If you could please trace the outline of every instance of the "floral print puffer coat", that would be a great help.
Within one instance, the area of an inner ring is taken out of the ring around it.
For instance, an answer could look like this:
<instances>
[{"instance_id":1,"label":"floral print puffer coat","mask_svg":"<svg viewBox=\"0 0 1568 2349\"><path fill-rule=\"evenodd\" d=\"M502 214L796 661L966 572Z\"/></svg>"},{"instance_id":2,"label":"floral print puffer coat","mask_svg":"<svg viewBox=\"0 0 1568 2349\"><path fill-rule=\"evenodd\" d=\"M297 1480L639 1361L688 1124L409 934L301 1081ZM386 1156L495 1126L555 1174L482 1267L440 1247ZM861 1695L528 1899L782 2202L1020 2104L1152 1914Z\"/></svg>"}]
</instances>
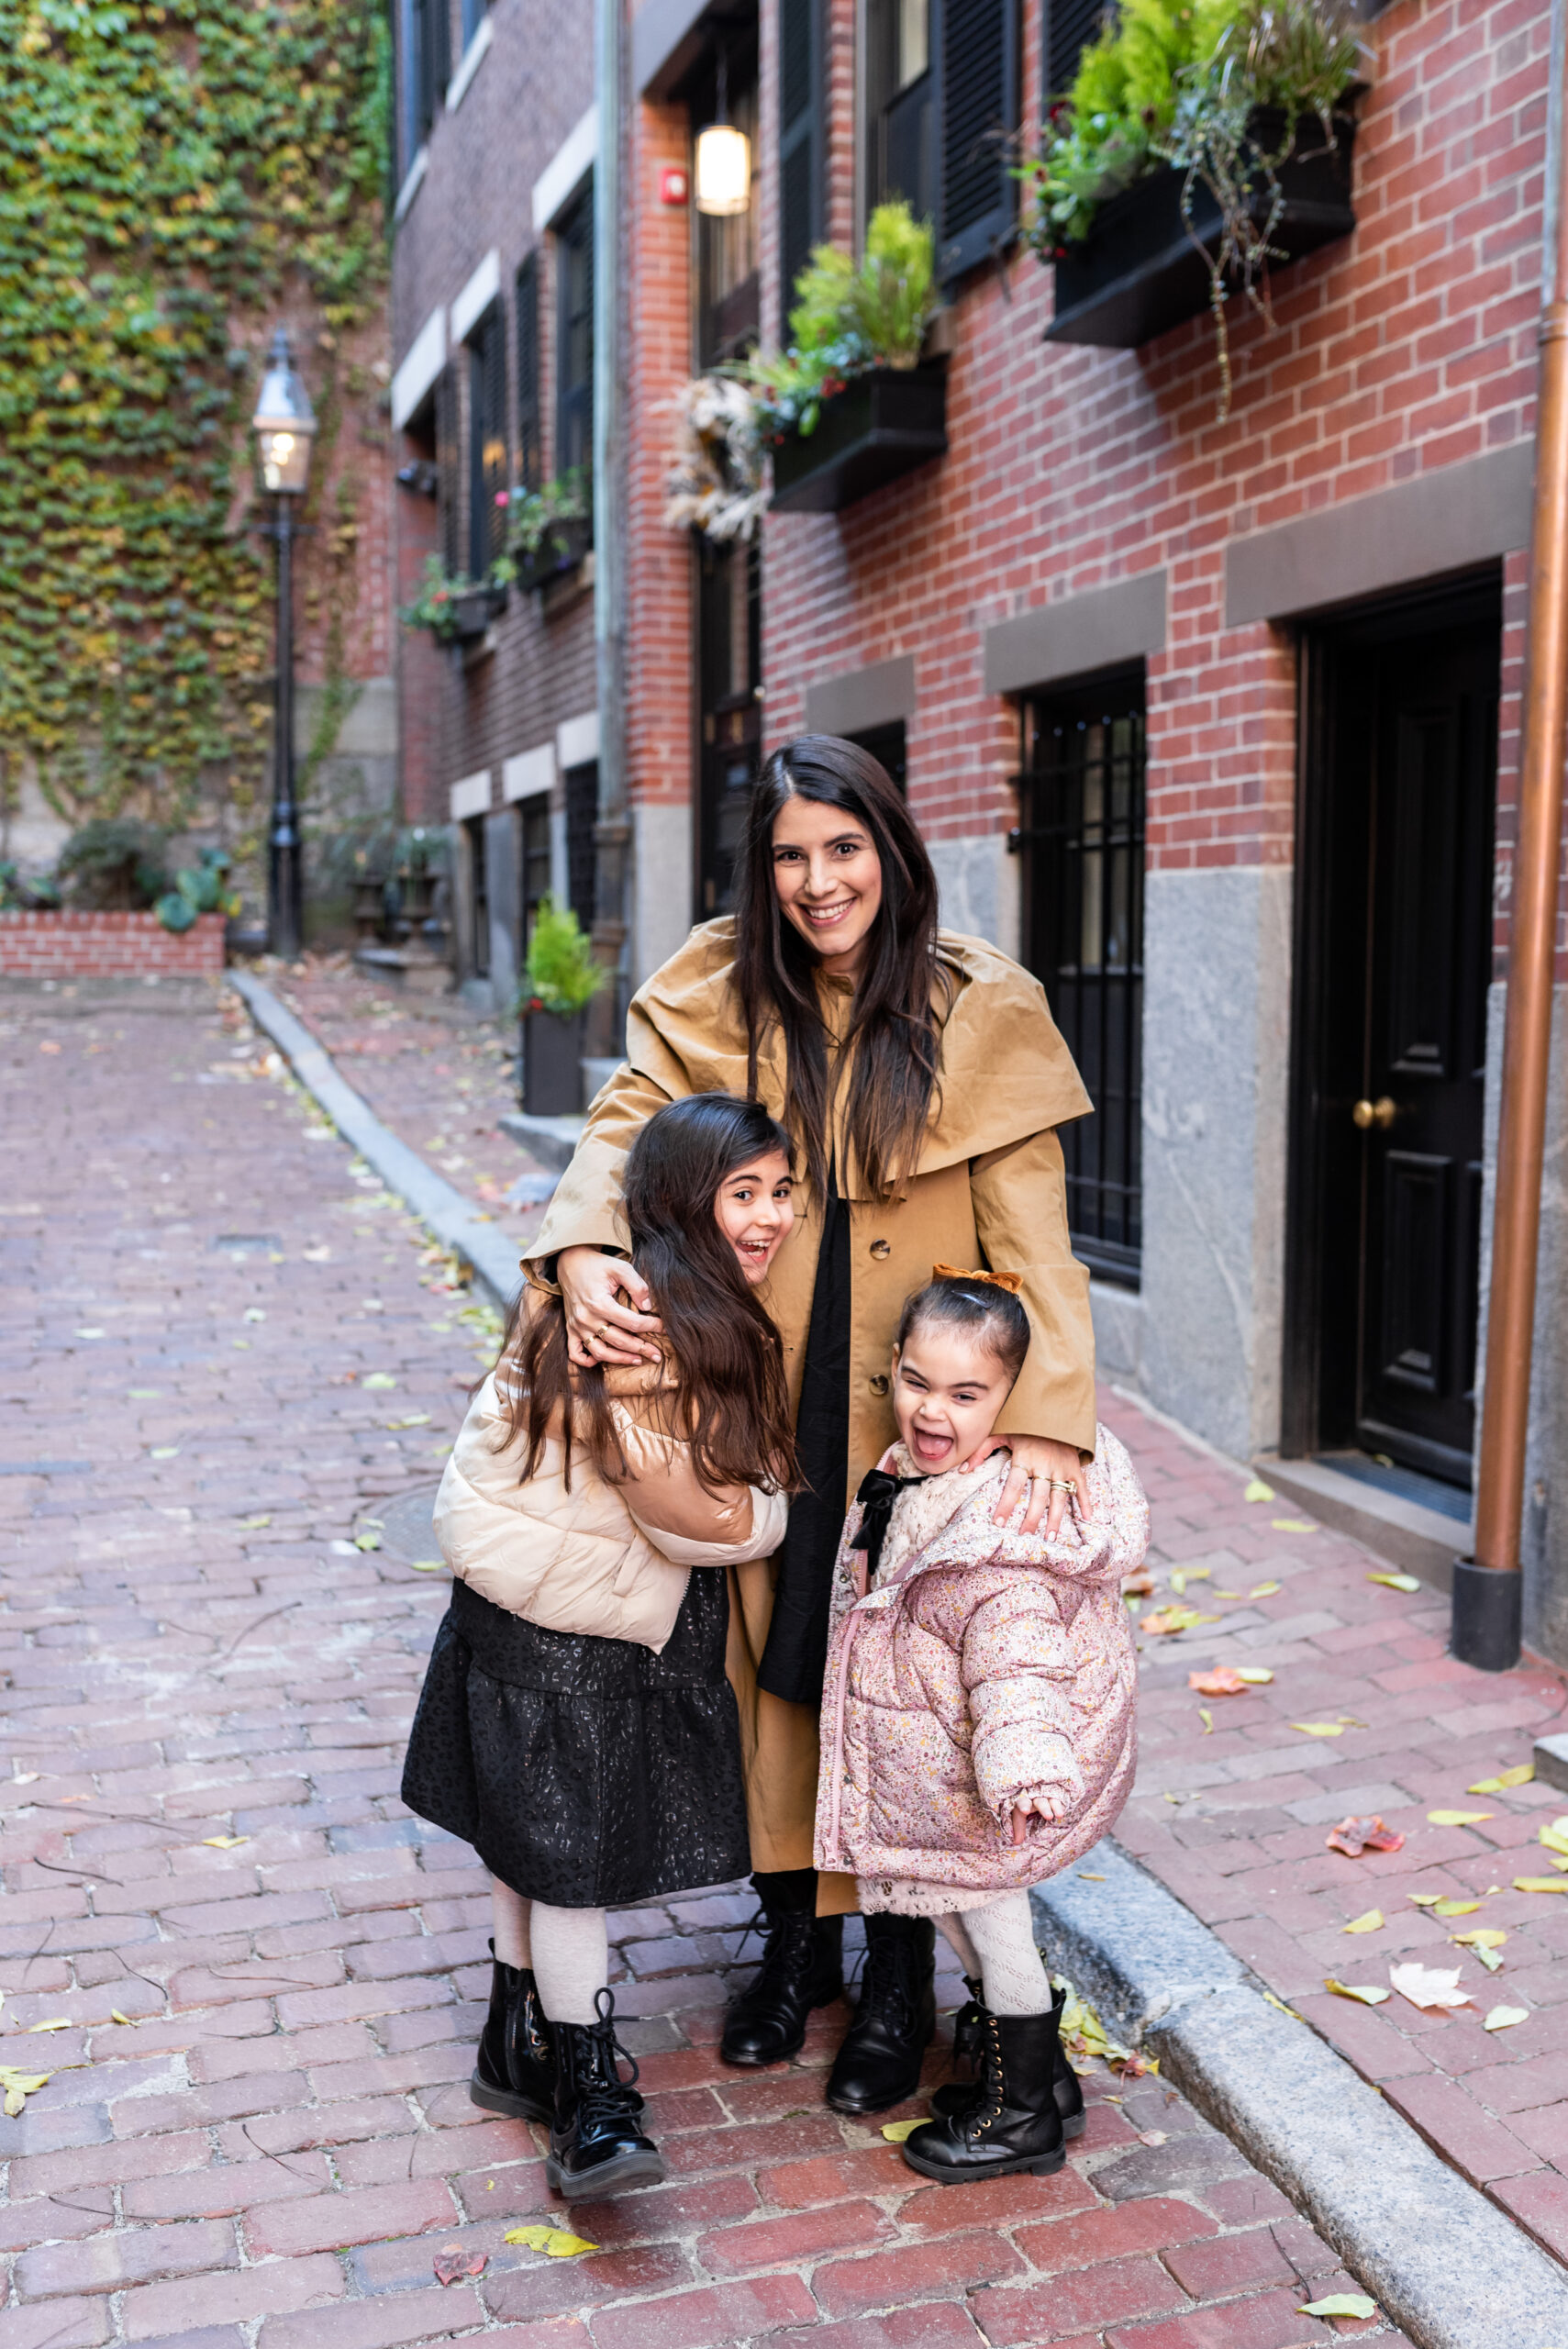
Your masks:
<instances>
[{"instance_id":1,"label":"floral print puffer coat","mask_svg":"<svg viewBox=\"0 0 1568 2349\"><path fill-rule=\"evenodd\" d=\"M1007 1527L991 1522L1010 1456L995 1453L973 1475L955 1469L911 1486L896 1497L874 1587L862 1595L865 1553L849 1549L862 1517L858 1504L848 1514L835 1570L834 1620L825 1684L815 1854L817 1867L857 1875L862 1909L938 1914L975 1907L1001 1893L1039 1883L1080 1857L1113 1825L1130 1790L1135 1764L1135 1656L1120 1578L1140 1563L1148 1542L1148 1506L1124 1446L1101 1426L1087 1479L1088 1521L1070 1520L1055 1542L1021 1533L1022 1505ZM1030 1815L1026 1842L1011 1843L1011 1811L1026 1794L1065 1788L1070 1803L1059 1821ZM915 1464L896 1444L883 1464L907 1476Z\"/></svg>"}]
</instances>

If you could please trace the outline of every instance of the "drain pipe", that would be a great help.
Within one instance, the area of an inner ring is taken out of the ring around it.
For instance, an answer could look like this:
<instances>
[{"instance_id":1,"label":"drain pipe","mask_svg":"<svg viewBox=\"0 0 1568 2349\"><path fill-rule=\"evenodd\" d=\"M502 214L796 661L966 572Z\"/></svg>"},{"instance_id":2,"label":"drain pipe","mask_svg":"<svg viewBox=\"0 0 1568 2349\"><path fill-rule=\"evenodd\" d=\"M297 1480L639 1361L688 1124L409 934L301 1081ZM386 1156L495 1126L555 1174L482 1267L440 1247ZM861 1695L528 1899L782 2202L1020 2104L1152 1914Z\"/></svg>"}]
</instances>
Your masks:
<instances>
[{"instance_id":1,"label":"drain pipe","mask_svg":"<svg viewBox=\"0 0 1568 2349\"><path fill-rule=\"evenodd\" d=\"M625 81L624 0L595 0L595 72L599 130L595 179L594 397L595 621L598 748L594 941L596 956L616 976L589 1008L589 1048L594 1053L619 1058L623 1046L626 1005L631 837L628 798L627 659L626 654L628 505L624 345L627 207L624 196Z\"/></svg>"},{"instance_id":2,"label":"drain pipe","mask_svg":"<svg viewBox=\"0 0 1568 2349\"><path fill-rule=\"evenodd\" d=\"M1527 665L1518 833L1513 867L1512 910L1474 1555L1455 1564L1451 1645L1455 1657L1485 1670L1507 1670L1519 1657L1521 1616L1520 1540L1535 1313L1540 1197L1543 1169L1568 704L1568 206L1564 201L1563 143L1568 0L1552 0L1543 279Z\"/></svg>"}]
</instances>

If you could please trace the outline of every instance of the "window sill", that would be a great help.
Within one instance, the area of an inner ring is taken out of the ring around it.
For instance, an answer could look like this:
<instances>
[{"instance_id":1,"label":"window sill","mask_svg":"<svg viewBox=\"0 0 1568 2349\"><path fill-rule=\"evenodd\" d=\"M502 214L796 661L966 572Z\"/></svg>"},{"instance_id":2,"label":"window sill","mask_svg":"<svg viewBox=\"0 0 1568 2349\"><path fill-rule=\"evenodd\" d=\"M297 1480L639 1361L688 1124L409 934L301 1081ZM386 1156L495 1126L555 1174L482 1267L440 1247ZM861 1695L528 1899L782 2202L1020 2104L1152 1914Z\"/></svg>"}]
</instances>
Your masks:
<instances>
[{"instance_id":1,"label":"window sill","mask_svg":"<svg viewBox=\"0 0 1568 2349\"><path fill-rule=\"evenodd\" d=\"M428 147L422 143L411 162L395 198L393 217L395 227L401 225L423 184L428 166Z\"/></svg>"},{"instance_id":2,"label":"window sill","mask_svg":"<svg viewBox=\"0 0 1568 2349\"><path fill-rule=\"evenodd\" d=\"M486 13L473 34L448 84L445 103L448 113L455 112L466 93L484 57L487 52L492 41L492 19Z\"/></svg>"}]
</instances>

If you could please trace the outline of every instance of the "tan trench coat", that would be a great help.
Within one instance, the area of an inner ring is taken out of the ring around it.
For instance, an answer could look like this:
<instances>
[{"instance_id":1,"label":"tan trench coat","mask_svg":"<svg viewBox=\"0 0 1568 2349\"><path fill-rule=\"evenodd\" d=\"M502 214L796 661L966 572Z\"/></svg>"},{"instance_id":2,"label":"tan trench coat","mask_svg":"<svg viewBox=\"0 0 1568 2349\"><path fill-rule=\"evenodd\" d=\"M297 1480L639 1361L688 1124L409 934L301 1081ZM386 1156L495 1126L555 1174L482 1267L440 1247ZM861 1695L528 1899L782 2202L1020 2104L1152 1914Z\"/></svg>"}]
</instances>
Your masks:
<instances>
[{"instance_id":1,"label":"tan trench coat","mask_svg":"<svg viewBox=\"0 0 1568 2349\"><path fill-rule=\"evenodd\" d=\"M891 1347L905 1298L929 1278L934 1261L1020 1272L1031 1346L997 1431L1057 1439L1092 1453L1095 1441L1094 1347L1086 1271L1070 1253L1062 1150L1053 1129L1092 1108L1038 982L986 942L942 930L939 949L957 985L943 1024L940 1080L916 1176L902 1199L862 1198L859 1171L840 1133L834 1150L851 1211L852 1257L851 1427L846 1502L896 1432L888 1397ZM628 1252L619 1189L625 1155L647 1117L670 1099L702 1091L746 1092L747 1043L732 989L733 919L705 923L634 997L628 1017L627 1061L593 1101L584 1131L524 1265L533 1281L548 1280L547 1262L567 1246L591 1244ZM755 1687L773 1598L770 1561L733 1568L729 1672L740 1709L754 1867L770 1871L811 1865L817 1753L817 1714ZM777 1257L762 1297L781 1331L797 1405L822 1220L806 1180L796 1183L795 1230ZM768 1109L786 1123L784 1052L775 1031L759 1056L759 1090ZM851 999L847 985L824 987L824 1011L840 1050ZM824 1880L823 1909L853 1907L852 1879Z\"/></svg>"}]
</instances>

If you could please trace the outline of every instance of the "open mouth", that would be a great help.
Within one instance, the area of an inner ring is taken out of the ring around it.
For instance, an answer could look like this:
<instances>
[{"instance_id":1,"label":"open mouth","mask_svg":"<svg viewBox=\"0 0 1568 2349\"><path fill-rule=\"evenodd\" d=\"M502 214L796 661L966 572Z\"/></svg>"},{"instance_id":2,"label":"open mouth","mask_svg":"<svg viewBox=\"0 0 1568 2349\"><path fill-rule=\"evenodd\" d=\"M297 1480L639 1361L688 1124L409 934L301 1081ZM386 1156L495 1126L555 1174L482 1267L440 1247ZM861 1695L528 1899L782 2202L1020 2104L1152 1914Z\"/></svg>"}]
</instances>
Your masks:
<instances>
[{"instance_id":1,"label":"open mouth","mask_svg":"<svg viewBox=\"0 0 1568 2349\"><path fill-rule=\"evenodd\" d=\"M764 1266L770 1259L773 1244L773 1240L740 1240L733 1243L743 1263L758 1267Z\"/></svg>"},{"instance_id":2,"label":"open mouth","mask_svg":"<svg viewBox=\"0 0 1568 2349\"><path fill-rule=\"evenodd\" d=\"M930 1433L916 1429L912 1431L910 1448L917 1461L926 1465L934 1464L953 1449L953 1441L951 1435Z\"/></svg>"},{"instance_id":3,"label":"open mouth","mask_svg":"<svg viewBox=\"0 0 1568 2349\"><path fill-rule=\"evenodd\" d=\"M827 907L807 907L804 908L807 919L815 928L829 928L843 919L853 908L857 901L851 898Z\"/></svg>"}]
</instances>

